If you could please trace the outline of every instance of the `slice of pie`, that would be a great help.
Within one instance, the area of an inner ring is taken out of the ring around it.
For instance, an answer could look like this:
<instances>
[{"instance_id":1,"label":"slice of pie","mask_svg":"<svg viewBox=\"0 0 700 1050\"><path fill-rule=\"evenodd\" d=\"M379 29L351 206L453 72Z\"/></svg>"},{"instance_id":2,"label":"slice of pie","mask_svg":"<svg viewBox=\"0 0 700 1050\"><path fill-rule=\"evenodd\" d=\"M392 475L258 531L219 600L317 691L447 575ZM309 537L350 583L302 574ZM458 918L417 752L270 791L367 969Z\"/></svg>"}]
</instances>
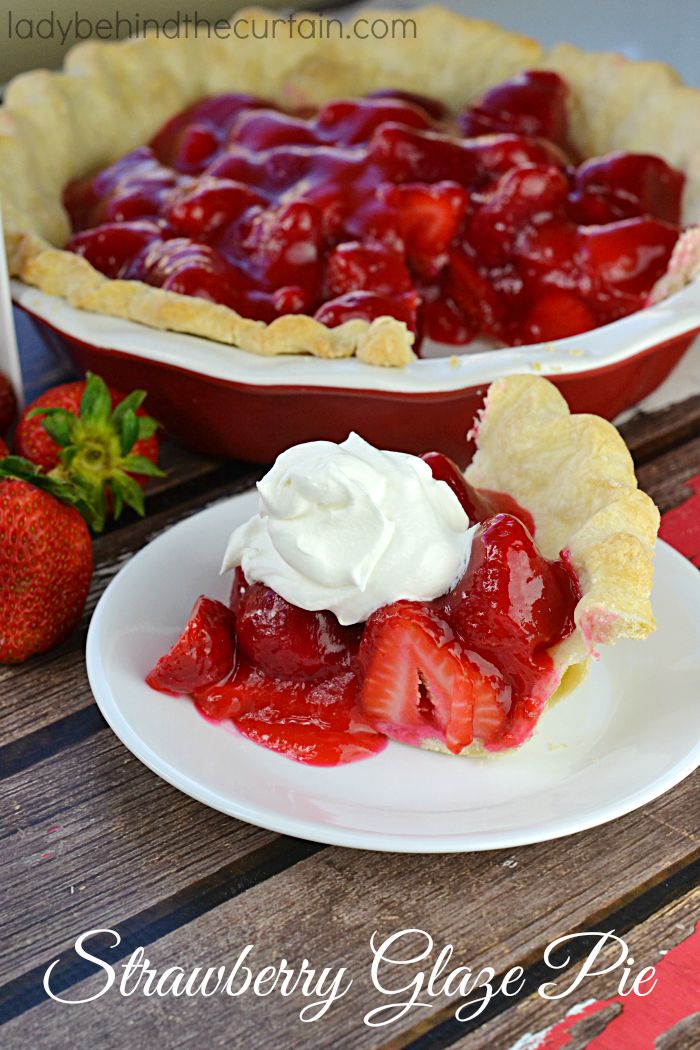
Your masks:
<instances>
[{"instance_id":1,"label":"slice of pie","mask_svg":"<svg viewBox=\"0 0 700 1050\"><path fill-rule=\"evenodd\" d=\"M312 354L329 358L353 356L378 365L403 365L413 360L424 338L454 348L484 336L495 346L548 341L594 329L639 309L674 284L662 280L682 228L700 217L700 93L685 87L668 67L559 46L546 54L528 38L433 7L415 12L416 39L325 39L299 30L269 39L145 39L122 43L81 45L69 54L64 74L30 73L11 82L0 115L0 186L12 274L83 309L206 337L259 354ZM239 17L262 19L266 13L248 10Z\"/></svg>"},{"instance_id":2,"label":"slice of pie","mask_svg":"<svg viewBox=\"0 0 700 1050\"><path fill-rule=\"evenodd\" d=\"M317 441L287 450L260 484L260 512L231 535L223 567L235 570L229 606L201 597L183 635L146 678L156 690L190 695L207 718L229 719L250 739L300 761L331 766L376 754L390 737L403 743L456 754L503 752L528 741L547 705L578 685L598 647L625 637L643 639L655 628L650 602L653 557L659 514L651 499L638 489L629 452L613 425L595 416L570 414L563 397L544 378L516 375L492 383L475 429L477 452L465 476L439 452L418 457L375 450L355 434L341 445Z\"/></svg>"}]
</instances>

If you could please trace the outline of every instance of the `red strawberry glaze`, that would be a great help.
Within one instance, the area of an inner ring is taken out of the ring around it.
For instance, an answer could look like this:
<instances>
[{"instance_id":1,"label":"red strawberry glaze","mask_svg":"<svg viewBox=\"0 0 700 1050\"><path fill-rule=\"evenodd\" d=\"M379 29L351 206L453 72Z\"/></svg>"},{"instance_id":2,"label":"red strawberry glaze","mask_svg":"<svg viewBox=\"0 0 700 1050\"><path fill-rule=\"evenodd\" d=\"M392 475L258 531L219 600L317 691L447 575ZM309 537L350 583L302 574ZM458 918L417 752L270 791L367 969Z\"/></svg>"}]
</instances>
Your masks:
<instances>
[{"instance_id":1,"label":"red strawberry glaze","mask_svg":"<svg viewBox=\"0 0 700 1050\"><path fill-rule=\"evenodd\" d=\"M565 82L552 71L529 71L491 89L456 115L439 102L403 91L383 90L368 97L331 100L316 111L286 112L266 100L237 93L206 98L173 117L151 140L102 171L66 186L64 199L75 233L68 246L110 277L134 279L229 306L245 316L268 322L287 313L308 313L331 327L355 318L396 317L417 334L447 345L464 345L480 334L510 345L548 340L583 332L642 308L655 281L664 272L679 231L683 175L655 156L616 153L577 164L568 137Z\"/></svg>"}]
</instances>

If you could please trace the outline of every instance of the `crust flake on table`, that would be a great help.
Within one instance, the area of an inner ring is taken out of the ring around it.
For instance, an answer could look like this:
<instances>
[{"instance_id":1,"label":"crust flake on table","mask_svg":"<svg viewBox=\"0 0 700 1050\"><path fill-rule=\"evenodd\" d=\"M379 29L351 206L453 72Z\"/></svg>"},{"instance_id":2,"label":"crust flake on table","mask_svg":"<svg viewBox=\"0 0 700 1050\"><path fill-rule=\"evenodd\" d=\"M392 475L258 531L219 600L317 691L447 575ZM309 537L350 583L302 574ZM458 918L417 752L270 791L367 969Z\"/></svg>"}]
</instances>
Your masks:
<instances>
[{"instance_id":1,"label":"crust flake on table","mask_svg":"<svg viewBox=\"0 0 700 1050\"><path fill-rule=\"evenodd\" d=\"M700 92L683 86L676 74L662 64L629 61L613 55L590 55L564 44L545 54L537 42L487 22L464 18L436 5L404 13L416 22L416 39L322 38L322 34L281 33L264 41L206 38L169 40L153 36L112 43L86 42L71 49L62 72L33 71L11 81L0 114L0 192L12 275L46 292L66 298L75 306L161 328L190 333L263 355L309 353L326 358L356 356L367 362L396 368L415 359L407 326L386 317L380 323L350 322L350 328L330 329L308 317L282 318L268 326L242 317L227 307L149 287L139 282L109 281L86 263L76 270L74 254L60 250L71 232L61 193L69 180L99 169L150 138L168 117L205 95L228 90L258 93L285 104L318 103L343 93L364 93L387 85L421 92L427 89L453 107L463 105L485 89L523 69L537 65L562 71L573 87L571 110L573 138L583 154L614 148L658 150L689 174L685 199L687 218L700 218ZM236 18L275 18L279 15L262 7L237 11ZM372 18L394 19L400 12L372 10ZM318 15L299 13L295 19L319 19Z\"/></svg>"}]
</instances>

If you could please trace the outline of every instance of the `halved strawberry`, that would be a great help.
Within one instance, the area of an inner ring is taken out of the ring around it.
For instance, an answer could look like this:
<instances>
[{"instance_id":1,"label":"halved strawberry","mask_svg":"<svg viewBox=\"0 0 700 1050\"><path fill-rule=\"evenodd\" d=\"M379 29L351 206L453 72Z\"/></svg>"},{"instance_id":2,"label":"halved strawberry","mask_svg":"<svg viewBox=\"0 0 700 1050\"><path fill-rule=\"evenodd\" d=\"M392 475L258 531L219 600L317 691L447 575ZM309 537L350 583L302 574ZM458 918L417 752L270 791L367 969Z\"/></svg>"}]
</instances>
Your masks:
<instances>
[{"instance_id":1,"label":"halved strawberry","mask_svg":"<svg viewBox=\"0 0 700 1050\"><path fill-rule=\"evenodd\" d=\"M444 737L447 746L454 754L471 743L473 736L475 669L465 658L447 622L417 602L401 601L380 609L368 619L360 650L360 660L363 673L361 708L372 724L388 735L407 743L416 744L426 737Z\"/></svg>"},{"instance_id":2,"label":"halved strawberry","mask_svg":"<svg viewBox=\"0 0 700 1050\"><path fill-rule=\"evenodd\" d=\"M172 695L192 693L196 690L221 682L233 671L236 661L235 618L231 610L220 602L201 595L194 606L184 630L170 651L160 659L155 667L146 677L146 681L152 688Z\"/></svg>"}]
</instances>

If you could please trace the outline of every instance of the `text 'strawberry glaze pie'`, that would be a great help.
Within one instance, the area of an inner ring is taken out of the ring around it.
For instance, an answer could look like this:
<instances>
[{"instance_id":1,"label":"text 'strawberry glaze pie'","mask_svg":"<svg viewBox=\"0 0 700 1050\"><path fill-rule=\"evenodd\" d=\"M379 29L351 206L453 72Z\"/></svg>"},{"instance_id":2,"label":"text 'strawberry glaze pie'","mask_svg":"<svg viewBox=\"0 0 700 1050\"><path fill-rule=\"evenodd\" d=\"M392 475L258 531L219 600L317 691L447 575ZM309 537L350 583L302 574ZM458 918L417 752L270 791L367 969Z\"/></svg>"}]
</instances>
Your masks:
<instances>
[{"instance_id":1,"label":"text 'strawberry glaze pie'","mask_svg":"<svg viewBox=\"0 0 700 1050\"><path fill-rule=\"evenodd\" d=\"M369 97L332 100L312 112L294 111L246 94L224 94L204 99L171 118L149 142L97 174L69 183L63 197L75 233L67 245L109 278L133 280L228 306L243 317L267 323L286 315L310 315L329 328L389 316L407 325L417 352L423 337L455 347L483 335L510 346L576 335L641 309L666 268L680 231L683 175L656 155L616 152L581 162L569 138L566 82L555 71L531 70L506 81L454 114L436 100L402 91L376 91Z\"/></svg>"},{"instance_id":2,"label":"text 'strawberry glaze pie'","mask_svg":"<svg viewBox=\"0 0 700 1050\"><path fill-rule=\"evenodd\" d=\"M439 452L418 457L375 449L353 433L344 443L314 442L285 451L259 485L260 512L232 533L222 567L235 571L228 605L200 597L182 636L146 677L150 685L164 692L189 695L207 718L232 721L243 735L290 758L314 765L336 765L371 756L384 748L387 739L455 754L497 752L518 747L531 736L547 703L578 683L596 646L622 636L645 637L655 626L649 603L651 564L659 512L637 488L629 454L613 426L594 416L570 416L562 397L542 378L515 376L493 383L475 430L477 453L466 477Z\"/></svg>"}]
</instances>

